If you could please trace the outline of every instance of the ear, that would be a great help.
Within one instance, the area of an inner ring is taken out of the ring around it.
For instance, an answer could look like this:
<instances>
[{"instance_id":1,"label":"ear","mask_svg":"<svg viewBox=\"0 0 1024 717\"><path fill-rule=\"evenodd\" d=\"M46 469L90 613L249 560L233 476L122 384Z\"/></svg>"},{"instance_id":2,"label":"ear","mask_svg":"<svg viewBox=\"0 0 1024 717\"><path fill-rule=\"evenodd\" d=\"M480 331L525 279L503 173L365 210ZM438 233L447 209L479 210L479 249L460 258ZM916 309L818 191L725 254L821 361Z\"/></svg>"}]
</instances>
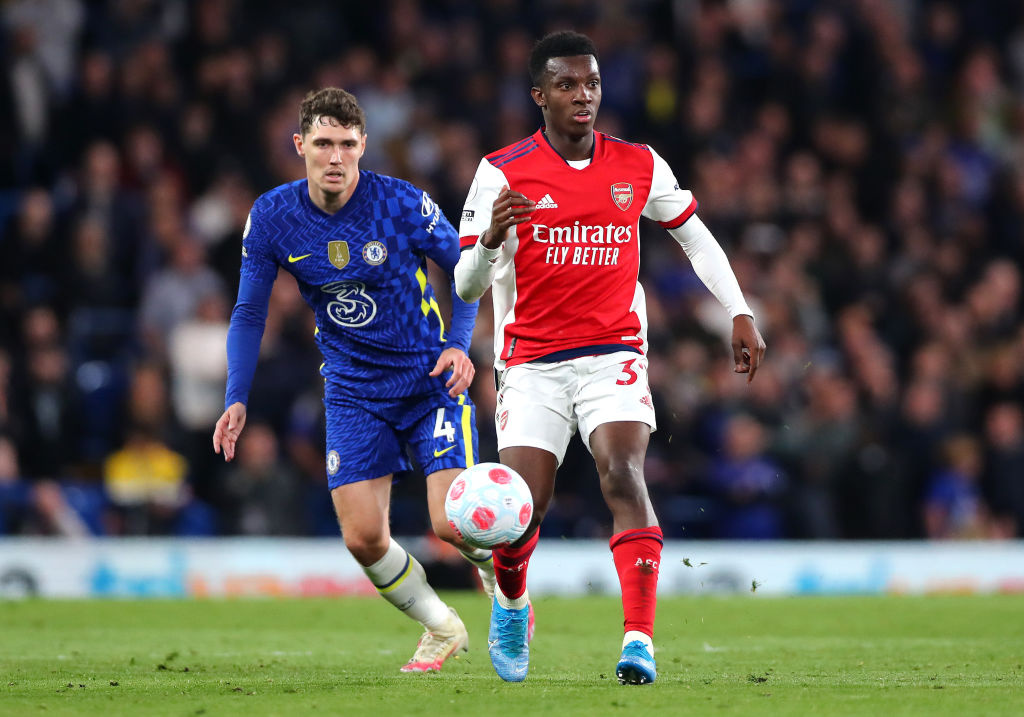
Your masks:
<instances>
[{"instance_id":1,"label":"ear","mask_svg":"<svg viewBox=\"0 0 1024 717\"><path fill-rule=\"evenodd\" d=\"M531 87L531 96L536 105L541 109L545 109L547 106L547 101L545 96L543 90L537 87Z\"/></svg>"},{"instance_id":2,"label":"ear","mask_svg":"<svg viewBox=\"0 0 1024 717\"><path fill-rule=\"evenodd\" d=\"M361 139L361 145L359 157L362 158L365 152L367 139L367 135L363 132Z\"/></svg>"},{"instance_id":3,"label":"ear","mask_svg":"<svg viewBox=\"0 0 1024 717\"><path fill-rule=\"evenodd\" d=\"M296 132L293 136L293 141L297 154L301 157L305 157L303 145L303 140L301 135Z\"/></svg>"}]
</instances>

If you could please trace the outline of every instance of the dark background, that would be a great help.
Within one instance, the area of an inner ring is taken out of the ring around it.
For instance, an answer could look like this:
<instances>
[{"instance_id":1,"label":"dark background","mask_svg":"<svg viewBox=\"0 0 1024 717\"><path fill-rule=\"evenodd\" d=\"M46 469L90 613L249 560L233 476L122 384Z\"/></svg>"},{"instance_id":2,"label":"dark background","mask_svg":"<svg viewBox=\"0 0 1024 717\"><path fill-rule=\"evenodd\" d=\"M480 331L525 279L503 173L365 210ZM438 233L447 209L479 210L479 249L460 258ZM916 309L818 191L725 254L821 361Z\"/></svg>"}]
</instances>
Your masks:
<instances>
[{"instance_id":1,"label":"dark background","mask_svg":"<svg viewBox=\"0 0 1024 717\"><path fill-rule=\"evenodd\" d=\"M531 133L540 124L525 69L531 43L547 31L570 28L591 34L599 49L604 95L598 129L655 147L700 202L699 214L724 246L768 344L767 361L751 386L732 372L728 317L695 276L680 248L656 225L644 223L641 279L648 291L652 389L659 416L645 471L666 535L677 538L1010 538L1024 532L1024 340L1020 269L1024 251L1024 11L1018 1L749 0L745 2L402 1L369 3L146 0L12 0L0 8L0 534L335 534L324 474L321 391L310 313L283 272L276 287L238 461L228 467L209 449L212 426L223 407L223 338L237 282L240 232L255 196L304 172L291 144L300 99L307 90L333 84L354 91L367 111L369 141L362 167L403 177L428 190L455 223L480 156ZM576 438L559 474L557 499L542 531L553 536L606 537L611 529L590 457ZM490 305L484 298L473 348L482 456L494 459ZM428 530L421 477L396 485L393 532L418 535ZM444 296L446 283L435 271L431 280Z\"/></svg>"}]
</instances>

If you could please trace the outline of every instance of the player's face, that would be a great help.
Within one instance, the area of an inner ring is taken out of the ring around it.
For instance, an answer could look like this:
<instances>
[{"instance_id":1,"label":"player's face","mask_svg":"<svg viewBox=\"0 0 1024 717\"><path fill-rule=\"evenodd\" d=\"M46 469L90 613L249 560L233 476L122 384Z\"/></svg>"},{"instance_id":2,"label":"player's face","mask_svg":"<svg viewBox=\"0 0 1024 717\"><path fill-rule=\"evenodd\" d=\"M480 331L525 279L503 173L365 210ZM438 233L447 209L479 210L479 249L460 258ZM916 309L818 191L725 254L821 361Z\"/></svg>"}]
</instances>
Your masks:
<instances>
[{"instance_id":1,"label":"player's face","mask_svg":"<svg viewBox=\"0 0 1024 717\"><path fill-rule=\"evenodd\" d=\"M591 55L550 58L547 63L543 86L532 90L533 99L544 111L547 130L570 136L583 136L593 131L594 124L602 97L599 71L596 59Z\"/></svg>"},{"instance_id":2,"label":"player's face","mask_svg":"<svg viewBox=\"0 0 1024 717\"><path fill-rule=\"evenodd\" d=\"M331 204L335 203L339 197L344 201L350 196L357 183L359 170L359 161L365 150L366 137L359 128L342 126L335 118L322 116L315 119L311 127L303 137L297 134L293 137L298 154L304 158L311 194L315 192Z\"/></svg>"}]
</instances>

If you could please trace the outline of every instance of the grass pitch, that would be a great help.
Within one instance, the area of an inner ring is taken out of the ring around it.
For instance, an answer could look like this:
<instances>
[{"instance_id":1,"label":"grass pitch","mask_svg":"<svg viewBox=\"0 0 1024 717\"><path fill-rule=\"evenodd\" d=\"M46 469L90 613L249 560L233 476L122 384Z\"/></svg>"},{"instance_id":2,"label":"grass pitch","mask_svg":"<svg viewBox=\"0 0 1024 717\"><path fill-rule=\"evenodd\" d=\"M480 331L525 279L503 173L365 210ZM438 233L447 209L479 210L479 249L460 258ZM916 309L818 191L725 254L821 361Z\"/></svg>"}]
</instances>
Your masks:
<instances>
[{"instance_id":1,"label":"grass pitch","mask_svg":"<svg viewBox=\"0 0 1024 717\"><path fill-rule=\"evenodd\" d=\"M613 674L621 637L621 610L617 598L539 599L535 603L538 625L527 682L505 685L493 672L486 653L488 606L482 594L445 594L467 622L471 637L471 652L447 664L442 674L404 675L397 670L412 653L420 630L377 598L318 600L0 602L0 715L279 715L332 714L397 716L668 715L862 715L1018 715L1024 713L1024 596L772 598L758 596L677 598L660 601L657 629L659 680L650 686L619 686Z\"/></svg>"}]
</instances>

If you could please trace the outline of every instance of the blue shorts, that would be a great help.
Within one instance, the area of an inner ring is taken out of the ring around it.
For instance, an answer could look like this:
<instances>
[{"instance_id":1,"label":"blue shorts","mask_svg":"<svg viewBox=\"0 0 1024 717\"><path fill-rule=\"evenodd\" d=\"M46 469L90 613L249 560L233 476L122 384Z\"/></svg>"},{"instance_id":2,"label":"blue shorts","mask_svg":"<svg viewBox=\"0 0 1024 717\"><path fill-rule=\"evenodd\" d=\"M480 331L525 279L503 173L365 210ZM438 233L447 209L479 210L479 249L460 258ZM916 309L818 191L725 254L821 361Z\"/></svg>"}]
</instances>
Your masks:
<instances>
[{"instance_id":1,"label":"blue shorts","mask_svg":"<svg viewBox=\"0 0 1024 717\"><path fill-rule=\"evenodd\" d=\"M452 399L444 389L435 394L399 399L360 399L332 392L329 385L325 391L327 468L329 489L412 469L406 450L426 476L447 468L463 468L474 465L477 460L478 441L474 406L465 392Z\"/></svg>"}]
</instances>

